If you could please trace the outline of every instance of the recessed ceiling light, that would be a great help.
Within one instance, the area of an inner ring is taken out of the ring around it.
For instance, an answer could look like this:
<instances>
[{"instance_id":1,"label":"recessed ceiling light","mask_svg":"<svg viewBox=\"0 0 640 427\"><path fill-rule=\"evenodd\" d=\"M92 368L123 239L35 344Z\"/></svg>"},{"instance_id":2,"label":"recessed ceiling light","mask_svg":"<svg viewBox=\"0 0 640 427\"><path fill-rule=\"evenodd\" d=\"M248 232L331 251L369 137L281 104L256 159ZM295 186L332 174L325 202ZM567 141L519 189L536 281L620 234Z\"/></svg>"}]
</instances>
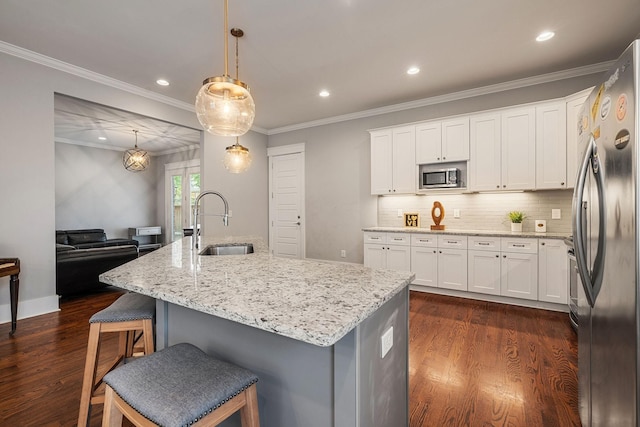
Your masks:
<instances>
[{"instance_id":1,"label":"recessed ceiling light","mask_svg":"<svg viewBox=\"0 0 640 427\"><path fill-rule=\"evenodd\" d=\"M159 79L155 82L159 85L162 86L168 86L170 84L167 80L163 79Z\"/></svg>"},{"instance_id":2,"label":"recessed ceiling light","mask_svg":"<svg viewBox=\"0 0 640 427\"><path fill-rule=\"evenodd\" d=\"M414 66L415 67L411 67L407 70L407 74L412 75L418 74L420 71L420 69L419 68Z\"/></svg>"},{"instance_id":3,"label":"recessed ceiling light","mask_svg":"<svg viewBox=\"0 0 640 427\"><path fill-rule=\"evenodd\" d=\"M536 41L541 42L549 40L554 37L555 33L552 31L545 31L541 33L536 37Z\"/></svg>"},{"instance_id":4,"label":"recessed ceiling light","mask_svg":"<svg viewBox=\"0 0 640 427\"><path fill-rule=\"evenodd\" d=\"M98 139L102 141L108 140L107 139L107 138L103 136L98 137Z\"/></svg>"},{"instance_id":5,"label":"recessed ceiling light","mask_svg":"<svg viewBox=\"0 0 640 427\"><path fill-rule=\"evenodd\" d=\"M330 92L326 90L322 90L319 92L319 96L323 97L327 97L330 96Z\"/></svg>"}]
</instances>

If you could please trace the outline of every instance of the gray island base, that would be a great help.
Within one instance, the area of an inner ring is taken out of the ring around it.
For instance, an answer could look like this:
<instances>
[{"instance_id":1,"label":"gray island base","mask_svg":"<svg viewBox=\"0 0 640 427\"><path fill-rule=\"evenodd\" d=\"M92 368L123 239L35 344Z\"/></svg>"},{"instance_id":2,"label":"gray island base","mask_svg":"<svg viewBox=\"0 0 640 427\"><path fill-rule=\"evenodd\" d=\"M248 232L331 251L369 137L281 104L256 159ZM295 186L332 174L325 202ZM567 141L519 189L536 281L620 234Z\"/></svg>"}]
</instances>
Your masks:
<instances>
[{"instance_id":1,"label":"gray island base","mask_svg":"<svg viewBox=\"0 0 640 427\"><path fill-rule=\"evenodd\" d=\"M201 247L229 241L252 242L256 253L245 255L201 256L191 249L190 238L186 238L101 275L102 282L157 298L157 349L182 342L192 343L209 354L252 370L259 376L258 395L261 425L265 427L375 427L408 426L408 342L409 284L413 277L412 273L374 270L359 265L337 264L272 257L261 239L253 237L219 239L204 238ZM390 339L391 347L382 358L382 335ZM221 426L241 426L237 414Z\"/></svg>"}]
</instances>

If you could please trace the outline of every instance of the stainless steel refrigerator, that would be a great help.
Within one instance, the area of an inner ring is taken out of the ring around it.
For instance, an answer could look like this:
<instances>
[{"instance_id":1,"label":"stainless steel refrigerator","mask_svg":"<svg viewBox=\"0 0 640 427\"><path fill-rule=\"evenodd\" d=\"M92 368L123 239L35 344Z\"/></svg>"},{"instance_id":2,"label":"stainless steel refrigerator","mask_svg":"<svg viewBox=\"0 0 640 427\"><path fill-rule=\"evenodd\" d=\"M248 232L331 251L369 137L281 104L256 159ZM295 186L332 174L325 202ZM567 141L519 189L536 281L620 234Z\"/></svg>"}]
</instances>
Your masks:
<instances>
[{"instance_id":1,"label":"stainless steel refrigerator","mask_svg":"<svg viewBox=\"0 0 640 427\"><path fill-rule=\"evenodd\" d=\"M638 223L640 180L639 176L640 156L637 135L639 120L640 40L636 40L624 52L586 101L580 114L578 150L578 174L573 197L573 231L577 266L582 284L578 297L579 406L582 425L596 427L637 426L639 421L638 387L640 331L638 288L640 272L640 233Z\"/></svg>"}]
</instances>

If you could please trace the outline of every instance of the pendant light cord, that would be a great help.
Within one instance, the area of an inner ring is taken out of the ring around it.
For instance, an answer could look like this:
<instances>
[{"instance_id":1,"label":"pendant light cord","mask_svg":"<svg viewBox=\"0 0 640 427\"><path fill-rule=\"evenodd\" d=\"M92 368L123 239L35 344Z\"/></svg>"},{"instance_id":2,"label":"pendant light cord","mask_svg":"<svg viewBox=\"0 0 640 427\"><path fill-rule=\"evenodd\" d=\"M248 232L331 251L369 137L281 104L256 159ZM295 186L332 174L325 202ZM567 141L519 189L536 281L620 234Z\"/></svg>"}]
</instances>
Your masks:
<instances>
[{"instance_id":1,"label":"pendant light cord","mask_svg":"<svg viewBox=\"0 0 640 427\"><path fill-rule=\"evenodd\" d=\"M224 58L225 76L228 76L228 34L227 36L228 30L228 0L224 0Z\"/></svg>"}]
</instances>

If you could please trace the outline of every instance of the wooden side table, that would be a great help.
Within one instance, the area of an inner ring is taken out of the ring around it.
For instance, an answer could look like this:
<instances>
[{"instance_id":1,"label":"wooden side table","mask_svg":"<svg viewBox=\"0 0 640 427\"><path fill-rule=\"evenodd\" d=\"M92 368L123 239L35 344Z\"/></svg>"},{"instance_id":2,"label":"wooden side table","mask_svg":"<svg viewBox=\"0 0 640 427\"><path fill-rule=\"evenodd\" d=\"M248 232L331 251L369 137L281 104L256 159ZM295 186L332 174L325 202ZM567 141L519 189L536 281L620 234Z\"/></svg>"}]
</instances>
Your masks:
<instances>
[{"instance_id":1,"label":"wooden side table","mask_svg":"<svg viewBox=\"0 0 640 427\"><path fill-rule=\"evenodd\" d=\"M19 284L20 262L19 258L0 258L0 277L10 276L10 293L11 315L11 330L10 335L13 335L16 329L17 323L17 310L18 298Z\"/></svg>"}]
</instances>

